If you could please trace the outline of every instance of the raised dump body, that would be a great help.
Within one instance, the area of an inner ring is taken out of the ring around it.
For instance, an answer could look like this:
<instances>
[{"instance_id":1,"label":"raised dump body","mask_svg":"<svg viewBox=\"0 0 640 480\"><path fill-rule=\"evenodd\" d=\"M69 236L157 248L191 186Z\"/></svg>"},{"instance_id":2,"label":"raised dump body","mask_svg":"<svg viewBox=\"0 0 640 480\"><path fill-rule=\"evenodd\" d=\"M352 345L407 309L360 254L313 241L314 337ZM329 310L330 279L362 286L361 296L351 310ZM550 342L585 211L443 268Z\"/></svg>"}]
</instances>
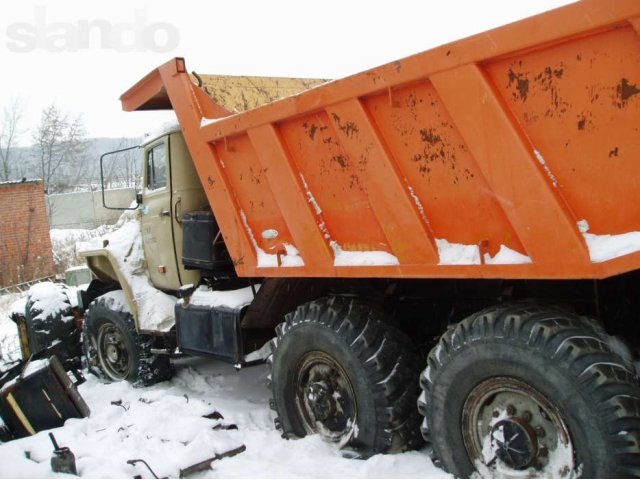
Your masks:
<instances>
[{"instance_id":1,"label":"raised dump body","mask_svg":"<svg viewBox=\"0 0 640 480\"><path fill-rule=\"evenodd\" d=\"M207 195L239 276L466 278L603 278L640 268L640 144L640 3L636 0L584 1L378 67L239 114L232 114L197 86L187 72L184 59L174 59L150 73L121 97L124 109L174 108Z\"/></svg>"}]
</instances>

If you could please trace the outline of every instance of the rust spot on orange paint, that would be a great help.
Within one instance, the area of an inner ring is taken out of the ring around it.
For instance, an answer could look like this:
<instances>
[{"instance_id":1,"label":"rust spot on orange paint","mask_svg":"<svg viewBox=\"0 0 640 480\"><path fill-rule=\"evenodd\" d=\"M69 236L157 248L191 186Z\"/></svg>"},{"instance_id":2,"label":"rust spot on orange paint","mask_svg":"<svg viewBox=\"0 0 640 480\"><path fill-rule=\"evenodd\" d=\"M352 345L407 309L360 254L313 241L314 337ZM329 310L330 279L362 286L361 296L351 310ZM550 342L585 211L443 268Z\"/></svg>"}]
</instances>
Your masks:
<instances>
[{"instance_id":1,"label":"rust spot on orange paint","mask_svg":"<svg viewBox=\"0 0 640 480\"><path fill-rule=\"evenodd\" d=\"M620 82L616 87L616 91L618 102L615 104L620 108L626 106L628 99L639 93L640 91L636 84L631 84L628 79L622 78Z\"/></svg>"},{"instance_id":2,"label":"rust spot on orange paint","mask_svg":"<svg viewBox=\"0 0 640 480\"><path fill-rule=\"evenodd\" d=\"M336 113L332 113L332 118L336 123L338 127L347 137L351 138L360 131L358 127L353 121L348 121L343 124L340 118Z\"/></svg>"},{"instance_id":3,"label":"rust spot on orange paint","mask_svg":"<svg viewBox=\"0 0 640 480\"><path fill-rule=\"evenodd\" d=\"M331 161L337 163L340 167L344 169L348 167L348 162L346 158L342 155L338 155L331 157Z\"/></svg>"},{"instance_id":4,"label":"rust spot on orange paint","mask_svg":"<svg viewBox=\"0 0 640 480\"><path fill-rule=\"evenodd\" d=\"M514 98L520 98L523 102L527 99L529 91L529 81L526 77L527 74L517 73L514 72L513 69L509 69L508 74L509 82L507 87L511 87L515 82L515 88L517 92L513 94Z\"/></svg>"},{"instance_id":5,"label":"rust spot on orange paint","mask_svg":"<svg viewBox=\"0 0 640 480\"><path fill-rule=\"evenodd\" d=\"M302 125L310 139L313 140L318 129L318 127L314 124L309 125L306 121L303 125Z\"/></svg>"}]
</instances>

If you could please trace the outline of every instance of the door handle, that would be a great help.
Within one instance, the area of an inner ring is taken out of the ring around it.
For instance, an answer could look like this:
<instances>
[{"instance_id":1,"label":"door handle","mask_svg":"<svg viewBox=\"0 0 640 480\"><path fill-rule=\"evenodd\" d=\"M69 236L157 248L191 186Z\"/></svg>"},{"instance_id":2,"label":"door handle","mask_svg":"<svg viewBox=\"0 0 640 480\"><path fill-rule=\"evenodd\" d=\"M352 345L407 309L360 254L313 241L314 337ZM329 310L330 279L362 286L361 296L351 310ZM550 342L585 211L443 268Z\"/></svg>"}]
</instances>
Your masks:
<instances>
[{"instance_id":1,"label":"door handle","mask_svg":"<svg viewBox=\"0 0 640 480\"><path fill-rule=\"evenodd\" d=\"M174 218L178 224L181 224L182 222L182 217L179 213L178 208L181 203L181 198L179 197L176 202L174 206Z\"/></svg>"}]
</instances>

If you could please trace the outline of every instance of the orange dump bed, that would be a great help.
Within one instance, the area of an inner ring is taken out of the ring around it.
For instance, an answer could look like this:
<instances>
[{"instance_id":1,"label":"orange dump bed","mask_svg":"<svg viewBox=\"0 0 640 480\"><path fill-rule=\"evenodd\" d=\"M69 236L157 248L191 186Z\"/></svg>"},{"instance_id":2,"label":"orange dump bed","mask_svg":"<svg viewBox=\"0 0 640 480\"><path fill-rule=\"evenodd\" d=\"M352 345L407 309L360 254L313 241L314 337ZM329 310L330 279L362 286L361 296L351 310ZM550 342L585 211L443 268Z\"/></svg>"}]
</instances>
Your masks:
<instances>
[{"instance_id":1,"label":"orange dump bed","mask_svg":"<svg viewBox=\"0 0 640 480\"><path fill-rule=\"evenodd\" d=\"M189 77L183 59L175 59L156 69L122 96L124 109L174 108L204 187L240 276L508 278L601 278L640 269L640 0L586 0L379 67L239 114L231 114L205 94Z\"/></svg>"}]
</instances>

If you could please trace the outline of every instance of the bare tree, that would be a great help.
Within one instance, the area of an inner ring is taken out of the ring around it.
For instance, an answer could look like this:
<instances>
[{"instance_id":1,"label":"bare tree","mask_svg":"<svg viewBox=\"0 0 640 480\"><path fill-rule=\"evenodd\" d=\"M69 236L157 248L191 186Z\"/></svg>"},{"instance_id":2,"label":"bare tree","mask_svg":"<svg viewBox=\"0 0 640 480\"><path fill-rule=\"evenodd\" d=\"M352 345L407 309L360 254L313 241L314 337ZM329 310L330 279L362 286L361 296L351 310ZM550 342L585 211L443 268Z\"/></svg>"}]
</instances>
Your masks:
<instances>
[{"instance_id":1,"label":"bare tree","mask_svg":"<svg viewBox=\"0 0 640 480\"><path fill-rule=\"evenodd\" d=\"M20 130L19 125L23 115L24 109L24 103L16 97L11 99L7 105L3 107L2 118L0 121L0 181L6 181L10 179L13 168L12 161L14 161L14 151L15 145L20 136L23 132Z\"/></svg>"},{"instance_id":2,"label":"bare tree","mask_svg":"<svg viewBox=\"0 0 640 480\"><path fill-rule=\"evenodd\" d=\"M105 158L103 174L104 176L104 184L106 188L140 188L140 183L142 158L139 150L135 148L138 144L137 139L122 138L116 148L118 150L125 150Z\"/></svg>"},{"instance_id":3,"label":"bare tree","mask_svg":"<svg viewBox=\"0 0 640 480\"><path fill-rule=\"evenodd\" d=\"M33 135L33 140L44 186L45 192L52 193L64 186L59 174L68 177L77 177L78 172L84 167L83 156L86 147L84 125L80 116L72 117L67 113L62 112L56 105L51 104L42 111L41 121Z\"/></svg>"}]
</instances>

